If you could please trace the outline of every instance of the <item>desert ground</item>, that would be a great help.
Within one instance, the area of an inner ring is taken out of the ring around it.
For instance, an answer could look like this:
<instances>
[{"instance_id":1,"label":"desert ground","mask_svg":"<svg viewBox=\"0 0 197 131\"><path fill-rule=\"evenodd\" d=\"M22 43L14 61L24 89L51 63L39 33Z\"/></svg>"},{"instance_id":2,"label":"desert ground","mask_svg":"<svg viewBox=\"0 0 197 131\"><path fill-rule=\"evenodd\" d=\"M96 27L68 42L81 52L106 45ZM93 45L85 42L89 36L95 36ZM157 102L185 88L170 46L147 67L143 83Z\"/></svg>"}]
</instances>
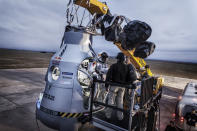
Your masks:
<instances>
[{"instance_id":1,"label":"desert ground","mask_svg":"<svg viewBox=\"0 0 197 131\"><path fill-rule=\"evenodd\" d=\"M0 49L0 131L37 131L38 129L35 119L35 102L40 92L44 89L45 85L44 77L51 57L53 53L22 51ZM174 111L177 98L182 92L185 86L189 82L197 82L197 64L187 63L183 63L163 61L159 61L147 60L148 65L149 64L152 71L155 75L162 75L165 80L164 84L162 97L161 102L161 131L165 130L165 127L169 122L172 118L172 114ZM41 131L54 131L46 127L42 123L38 122ZM89 125L88 125L80 130L101 130Z\"/></svg>"}]
</instances>

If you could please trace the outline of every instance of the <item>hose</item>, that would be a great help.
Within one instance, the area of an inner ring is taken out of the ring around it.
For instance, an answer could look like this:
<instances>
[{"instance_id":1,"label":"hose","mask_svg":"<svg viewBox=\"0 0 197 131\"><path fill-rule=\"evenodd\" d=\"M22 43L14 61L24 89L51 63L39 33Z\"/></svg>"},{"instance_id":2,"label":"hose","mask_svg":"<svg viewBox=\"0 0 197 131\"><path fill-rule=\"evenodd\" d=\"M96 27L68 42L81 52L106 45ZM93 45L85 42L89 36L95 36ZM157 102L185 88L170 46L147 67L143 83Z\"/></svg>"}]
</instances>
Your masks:
<instances>
[{"instance_id":1,"label":"hose","mask_svg":"<svg viewBox=\"0 0 197 131\"><path fill-rule=\"evenodd\" d=\"M38 123L37 115L35 115L36 124L38 131L41 131ZM35 110L35 112L36 112L36 111Z\"/></svg>"},{"instance_id":2,"label":"hose","mask_svg":"<svg viewBox=\"0 0 197 131\"><path fill-rule=\"evenodd\" d=\"M160 105L159 107L159 131L160 131Z\"/></svg>"}]
</instances>

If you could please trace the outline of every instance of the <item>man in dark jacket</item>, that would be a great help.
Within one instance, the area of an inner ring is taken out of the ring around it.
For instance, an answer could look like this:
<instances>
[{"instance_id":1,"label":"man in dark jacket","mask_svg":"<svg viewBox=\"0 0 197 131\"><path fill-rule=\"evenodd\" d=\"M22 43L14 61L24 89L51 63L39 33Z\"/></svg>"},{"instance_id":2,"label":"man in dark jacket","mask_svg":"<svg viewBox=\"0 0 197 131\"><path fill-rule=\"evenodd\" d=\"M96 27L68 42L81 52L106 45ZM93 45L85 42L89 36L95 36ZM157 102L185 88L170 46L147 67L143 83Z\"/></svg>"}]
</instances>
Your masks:
<instances>
[{"instance_id":1,"label":"man in dark jacket","mask_svg":"<svg viewBox=\"0 0 197 131\"><path fill-rule=\"evenodd\" d=\"M130 85L131 84L135 81L137 80L137 74L136 69L132 63L130 59L131 58L127 56L126 59L126 63L128 67L128 70L127 81Z\"/></svg>"},{"instance_id":2,"label":"man in dark jacket","mask_svg":"<svg viewBox=\"0 0 197 131\"><path fill-rule=\"evenodd\" d=\"M125 59L125 57L123 53L118 53L117 58L117 63L113 64L112 64L107 73L106 80L107 81L118 83L125 83L127 82L127 78L128 68L126 64L124 63ZM117 86L111 86L109 90L108 100L108 104L110 105L114 105L116 102L117 106L119 108L123 108L123 100L125 89ZM108 119L111 118L112 110L111 108L107 108L105 114ZM123 120L123 112L117 111L117 114L118 120ZM106 87L108 90L108 86L106 83ZM115 103L115 99L116 101Z\"/></svg>"},{"instance_id":3,"label":"man in dark jacket","mask_svg":"<svg viewBox=\"0 0 197 131\"><path fill-rule=\"evenodd\" d=\"M126 63L128 68L127 79L128 80L126 80L128 84L134 84L136 82L137 78L137 73L136 69L133 64L132 65L131 59L128 55L126 58ZM131 94L131 90L127 89L126 88L124 99L124 104L126 107L130 107L130 102Z\"/></svg>"}]
</instances>

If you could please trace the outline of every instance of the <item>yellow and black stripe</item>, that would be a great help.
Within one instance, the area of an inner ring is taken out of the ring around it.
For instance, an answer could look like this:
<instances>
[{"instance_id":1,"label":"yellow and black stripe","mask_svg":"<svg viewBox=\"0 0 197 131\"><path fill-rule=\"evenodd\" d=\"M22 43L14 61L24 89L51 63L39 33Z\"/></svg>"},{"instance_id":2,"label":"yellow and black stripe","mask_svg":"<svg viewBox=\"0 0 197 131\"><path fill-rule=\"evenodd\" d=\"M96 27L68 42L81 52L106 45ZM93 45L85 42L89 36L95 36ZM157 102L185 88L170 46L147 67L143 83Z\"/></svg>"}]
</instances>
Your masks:
<instances>
[{"instance_id":1,"label":"yellow and black stripe","mask_svg":"<svg viewBox=\"0 0 197 131\"><path fill-rule=\"evenodd\" d=\"M59 112L48 109L42 106L41 105L40 110L48 114L56 116L59 116L63 118L65 117L68 118L78 118L84 115L85 112L81 113L71 113Z\"/></svg>"},{"instance_id":2,"label":"yellow and black stripe","mask_svg":"<svg viewBox=\"0 0 197 131\"><path fill-rule=\"evenodd\" d=\"M68 113L60 112L59 115L60 116L63 118L65 117L68 118L78 118L82 116L84 114L82 113Z\"/></svg>"}]
</instances>

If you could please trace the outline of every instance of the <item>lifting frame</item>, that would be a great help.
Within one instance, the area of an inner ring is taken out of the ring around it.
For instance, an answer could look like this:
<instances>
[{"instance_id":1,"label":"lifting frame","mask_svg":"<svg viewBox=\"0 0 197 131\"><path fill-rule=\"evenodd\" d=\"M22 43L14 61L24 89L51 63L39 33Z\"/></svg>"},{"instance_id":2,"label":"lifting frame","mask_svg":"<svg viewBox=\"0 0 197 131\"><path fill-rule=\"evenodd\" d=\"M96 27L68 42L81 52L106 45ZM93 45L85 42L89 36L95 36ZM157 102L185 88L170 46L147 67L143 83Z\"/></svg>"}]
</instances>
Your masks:
<instances>
[{"instance_id":1,"label":"lifting frame","mask_svg":"<svg viewBox=\"0 0 197 131\"><path fill-rule=\"evenodd\" d=\"M134 99L134 95L136 87L132 85L119 84L117 83L107 82L99 80L94 79L91 87L90 108L90 121L92 121L93 125L103 129L105 130L112 131L131 131L132 118L133 114ZM120 109L120 108L103 103L96 101L94 101L94 95L91 94L94 94L95 88L95 82L109 84L109 85L118 86L124 88L133 90L131 92L131 101L129 110ZM128 130L125 129L110 123L102 120L93 116L93 104L101 105L105 107L111 108L118 111L125 112L129 112L129 123Z\"/></svg>"},{"instance_id":2,"label":"lifting frame","mask_svg":"<svg viewBox=\"0 0 197 131\"><path fill-rule=\"evenodd\" d=\"M135 115L138 111L134 110L133 111L134 105L134 100L136 85L128 84L122 84L109 82L98 80L95 77L91 86L90 102L90 106L89 119L88 121L92 123L95 126L108 131L131 131L132 129L132 120ZM115 106L109 105L105 103L99 102L94 100L94 95L93 95L95 91L95 83L104 83L112 86L116 86L124 88L129 89L131 90L130 103L129 109L121 109ZM99 118L95 115L94 114L93 106L94 104L99 105L105 107L111 108L114 110L123 112L129 114L128 124L128 128L126 129L124 128L111 123L105 120L103 120ZM155 105L159 106L159 101L161 97L162 91L162 87L155 96L153 94L149 96L145 95L147 97L141 101L145 101L140 105L142 109L143 107L144 109L144 105L149 105L149 109L145 109L151 111L149 110L154 109L150 107L154 107L155 109ZM144 92L146 94L149 92L146 92L148 88L150 88L154 85L152 84L151 86L150 81L153 77L151 78L147 78L147 79L142 81L142 82L137 83L137 84L141 83L142 84L141 88L145 88L140 92ZM155 126L153 125L147 125L148 130L155 130ZM154 121L153 118L149 117L148 120L150 122ZM159 116L159 121L160 119L160 114ZM159 128L160 126L160 121L159 123ZM146 84L146 83L150 83L149 84ZM158 107L157 111L159 109ZM147 80L149 81L146 81Z\"/></svg>"}]
</instances>

